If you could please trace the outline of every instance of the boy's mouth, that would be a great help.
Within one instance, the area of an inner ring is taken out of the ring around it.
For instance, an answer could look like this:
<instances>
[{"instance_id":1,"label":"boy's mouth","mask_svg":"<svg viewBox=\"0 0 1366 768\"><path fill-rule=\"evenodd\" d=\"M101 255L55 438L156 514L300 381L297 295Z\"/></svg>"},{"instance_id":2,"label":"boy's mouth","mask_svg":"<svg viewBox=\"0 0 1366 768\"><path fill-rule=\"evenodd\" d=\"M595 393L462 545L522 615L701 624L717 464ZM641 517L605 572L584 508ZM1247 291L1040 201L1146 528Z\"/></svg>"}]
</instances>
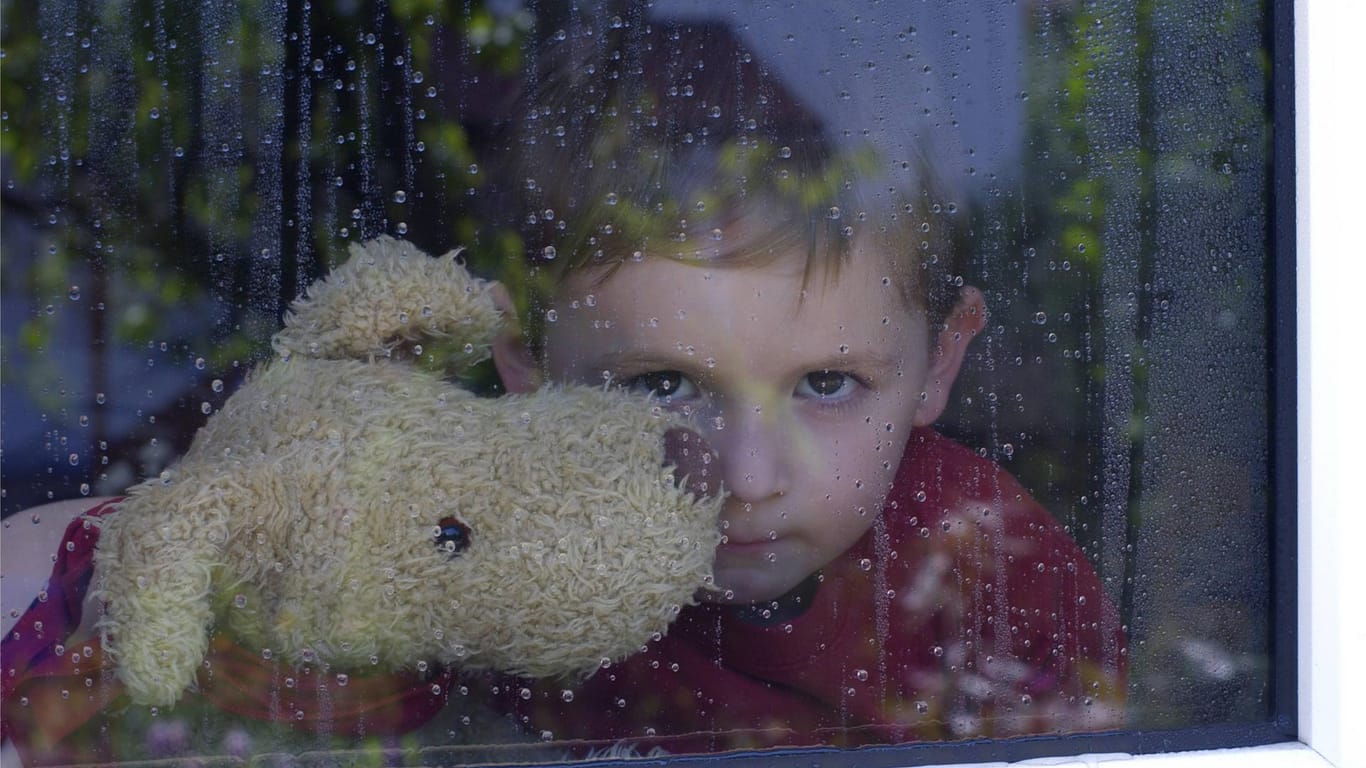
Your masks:
<instances>
[{"instance_id":1,"label":"boy's mouth","mask_svg":"<svg viewBox=\"0 0 1366 768\"><path fill-rule=\"evenodd\" d=\"M723 535L717 550L718 555L724 554L741 557L754 557L767 555L774 552L781 546L782 538L765 536L757 538L745 538Z\"/></svg>"}]
</instances>

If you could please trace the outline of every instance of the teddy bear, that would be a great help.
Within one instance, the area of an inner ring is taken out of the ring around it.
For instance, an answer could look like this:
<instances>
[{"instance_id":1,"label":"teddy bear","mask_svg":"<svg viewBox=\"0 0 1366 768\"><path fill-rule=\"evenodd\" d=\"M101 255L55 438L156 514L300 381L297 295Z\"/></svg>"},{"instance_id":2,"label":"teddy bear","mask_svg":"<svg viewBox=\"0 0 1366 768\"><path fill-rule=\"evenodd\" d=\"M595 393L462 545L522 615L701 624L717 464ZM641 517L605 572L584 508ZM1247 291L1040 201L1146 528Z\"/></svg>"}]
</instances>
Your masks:
<instances>
[{"instance_id":1,"label":"teddy bear","mask_svg":"<svg viewBox=\"0 0 1366 768\"><path fill-rule=\"evenodd\" d=\"M529 395L480 396L418 365L425 344L454 348L457 368L486 359L503 319L488 284L465 271L456 252L434 259L403 240L382 238L352 246L350 258L296 301L273 342L274 358L256 369L197 434L187 452L171 469L131 489L114 514L101 517L93 586L106 608L96 628L133 703L168 707L194 686L213 634L227 632L241 645L286 664L312 664L332 669L424 669L430 664L531 676L581 676L641 648L710 585L722 491L681 472L680 464L705 468L710 453L686 421L649 399L605 387L553 386Z\"/></svg>"}]
</instances>

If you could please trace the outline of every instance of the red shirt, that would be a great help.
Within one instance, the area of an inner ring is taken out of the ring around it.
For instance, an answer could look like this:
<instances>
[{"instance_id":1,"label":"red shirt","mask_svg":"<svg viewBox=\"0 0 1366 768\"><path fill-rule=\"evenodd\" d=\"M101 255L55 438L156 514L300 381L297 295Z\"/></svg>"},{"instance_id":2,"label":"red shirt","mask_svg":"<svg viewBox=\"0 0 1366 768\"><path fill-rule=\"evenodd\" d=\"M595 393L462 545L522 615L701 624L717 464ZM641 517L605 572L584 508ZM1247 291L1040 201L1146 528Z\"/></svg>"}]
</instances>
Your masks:
<instances>
[{"instance_id":1,"label":"red shirt","mask_svg":"<svg viewBox=\"0 0 1366 768\"><path fill-rule=\"evenodd\" d=\"M675 753L802 745L852 745L1105 729L1121 725L1127 655L1119 619L1088 560L1060 525L1002 468L927 428L914 432L881 517L860 541L824 569L805 613L764 626L742 618L736 608L702 604L685 610L666 636L627 661L605 668L581 685L512 683L504 693L532 731L552 739L594 746L626 740L642 751L656 745Z\"/></svg>"}]
</instances>

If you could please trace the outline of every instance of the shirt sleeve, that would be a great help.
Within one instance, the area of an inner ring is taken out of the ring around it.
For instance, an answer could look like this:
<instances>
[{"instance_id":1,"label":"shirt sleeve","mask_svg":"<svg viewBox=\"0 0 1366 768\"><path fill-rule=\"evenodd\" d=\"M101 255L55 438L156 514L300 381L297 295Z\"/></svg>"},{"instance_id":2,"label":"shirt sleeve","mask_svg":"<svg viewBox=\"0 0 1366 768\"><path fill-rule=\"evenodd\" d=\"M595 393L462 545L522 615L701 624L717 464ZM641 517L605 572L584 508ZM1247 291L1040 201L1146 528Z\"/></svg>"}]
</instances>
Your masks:
<instances>
[{"instance_id":1,"label":"shirt sleeve","mask_svg":"<svg viewBox=\"0 0 1366 768\"><path fill-rule=\"evenodd\" d=\"M59 745L63 735L80 726L104 705L102 701L87 701L93 697L70 696L71 689L83 678L99 679L98 669L104 665L102 650L94 643L78 649L63 646L81 624L85 599L93 573L93 558L99 535L98 518L116 510L118 499L102 503L68 524L56 555L53 569L44 587L0 644L3 672L0 676L0 700L3 704L3 714L0 718L0 738L12 740L23 755Z\"/></svg>"}]
</instances>

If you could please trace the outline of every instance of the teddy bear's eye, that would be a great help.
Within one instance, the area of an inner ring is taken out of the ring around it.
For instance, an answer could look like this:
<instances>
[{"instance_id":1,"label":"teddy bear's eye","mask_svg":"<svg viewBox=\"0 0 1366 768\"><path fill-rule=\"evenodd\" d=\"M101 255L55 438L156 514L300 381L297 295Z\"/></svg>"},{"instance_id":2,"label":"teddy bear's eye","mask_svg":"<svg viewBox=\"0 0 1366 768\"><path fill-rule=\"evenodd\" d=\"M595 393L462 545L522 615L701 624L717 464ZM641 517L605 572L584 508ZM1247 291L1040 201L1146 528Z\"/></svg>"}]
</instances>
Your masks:
<instances>
[{"instance_id":1,"label":"teddy bear's eye","mask_svg":"<svg viewBox=\"0 0 1366 768\"><path fill-rule=\"evenodd\" d=\"M452 517L442 518L439 524L434 530L433 537L437 546L453 557L466 550L470 544L470 528Z\"/></svg>"}]
</instances>

